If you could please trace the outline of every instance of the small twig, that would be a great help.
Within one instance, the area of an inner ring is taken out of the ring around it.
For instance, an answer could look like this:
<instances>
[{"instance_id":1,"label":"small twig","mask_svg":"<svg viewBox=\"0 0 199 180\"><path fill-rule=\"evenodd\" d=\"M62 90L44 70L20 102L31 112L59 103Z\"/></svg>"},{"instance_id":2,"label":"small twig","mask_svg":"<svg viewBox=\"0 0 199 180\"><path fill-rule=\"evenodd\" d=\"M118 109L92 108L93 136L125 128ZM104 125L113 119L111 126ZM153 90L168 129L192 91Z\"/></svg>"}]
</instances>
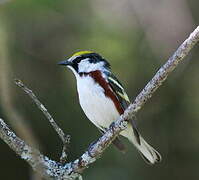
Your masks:
<instances>
[{"instance_id":1,"label":"small twig","mask_svg":"<svg viewBox=\"0 0 199 180\"><path fill-rule=\"evenodd\" d=\"M34 94L32 90L31 90L26 86L24 84L21 80L17 79L15 79L15 84L23 90L33 101L37 106L43 113L50 123L55 130L62 141L63 143L63 147L62 154L60 158L61 163L65 163L67 158L67 153L66 153L69 147L70 139L71 138L70 135L65 135L65 133L63 131L57 124L51 115L46 108L39 100L35 94Z\"/></svg>"}]
</instances>

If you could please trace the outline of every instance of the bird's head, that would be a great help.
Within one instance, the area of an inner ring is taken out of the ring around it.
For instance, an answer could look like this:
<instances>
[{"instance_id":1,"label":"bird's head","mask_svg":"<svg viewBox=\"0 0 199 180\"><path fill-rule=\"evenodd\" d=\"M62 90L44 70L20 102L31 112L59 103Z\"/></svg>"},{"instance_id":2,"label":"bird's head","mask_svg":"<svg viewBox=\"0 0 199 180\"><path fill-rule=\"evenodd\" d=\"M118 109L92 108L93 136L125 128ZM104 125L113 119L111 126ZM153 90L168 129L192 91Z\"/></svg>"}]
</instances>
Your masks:
<instances>
[{"instance_id":1,"label":"bird's head","mask_svg":"<svg viewBox=\"0 0 199 180\"><path fill-rule=\"evenodd\" d=\"M75 75L77 75L83 73L87 73L98 70L101 71L105 71L110 70L110 64L102 57L98 54L91 51L81 51L72 55L70 58L65 60L58 63L59 65L63 65L71 69Z\"/></svg>"}]
</instances>

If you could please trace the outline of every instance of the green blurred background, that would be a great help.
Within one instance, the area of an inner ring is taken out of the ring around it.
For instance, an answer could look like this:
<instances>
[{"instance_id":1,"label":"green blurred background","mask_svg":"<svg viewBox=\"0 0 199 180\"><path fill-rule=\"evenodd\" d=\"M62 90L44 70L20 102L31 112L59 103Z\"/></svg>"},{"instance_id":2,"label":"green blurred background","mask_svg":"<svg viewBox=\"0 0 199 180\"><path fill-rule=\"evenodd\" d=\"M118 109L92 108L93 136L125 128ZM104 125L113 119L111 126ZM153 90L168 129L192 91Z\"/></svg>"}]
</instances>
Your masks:
<instances>
[{"instance_id":1,"label":"green blurred background","mask_svg":"<svg viewBox=\"0 0 199 180\"><path fill-rule=\"evenodd\" d=\"M123 84L132 101L147 82L196 26L199 21L198 0L164 0L160 1L154 0L76 0L70 1L56 0L0 0L0 115L15 131L21 137L34 146L38 147L44 154L55 160L59 159L61 148L61 143L58 137L43 115L32 102L13 82L13 78L19 78L34 91L52 114L64 131L72 136L68 161L73 160L82 154L89 144L101 135L98 130L87 120L78 103L75 78L70 71L56 65L57 62L79 50L92 50L101 54L111 63L113 71ZM134 179L138 180L179 179L199 179L198 165L199 161L199 81L198 61L199 50L198 45L185 60L154 95L151 99L137 115L139 128L146 139L161 152L163 159L162 163L149 167L140 157L134 147L124 140L129 150L124 156L113 147L108 148L100 159L82 174L86 180L118 180L122 179L129 180ZM29 179L38 180L38 176L33 174L29 165L18 157L4 142L0 140L0 179L16 179L25 180Z\"/></svg>"}]
</instances>

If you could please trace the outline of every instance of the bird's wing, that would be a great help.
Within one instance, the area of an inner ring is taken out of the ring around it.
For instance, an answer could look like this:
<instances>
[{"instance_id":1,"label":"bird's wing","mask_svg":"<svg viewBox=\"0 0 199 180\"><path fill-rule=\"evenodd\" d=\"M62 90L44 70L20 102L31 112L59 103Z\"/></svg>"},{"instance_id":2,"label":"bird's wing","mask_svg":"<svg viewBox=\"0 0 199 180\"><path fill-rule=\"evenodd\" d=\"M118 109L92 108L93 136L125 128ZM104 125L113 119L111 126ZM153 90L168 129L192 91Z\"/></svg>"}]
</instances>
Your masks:
<instances>
[{"instance_id":1,"label":"bird's wing","mask_svg":"<svg viewBox=\"0 0 199 180\"><path fill-rule=\"evenodd\" d=\"M109 73L108 76L108 82L112 90L115 94L121 105L123 110L125 110L128 106L130 102L130 101L127 94L126 93L122 85L115 76L111 73Z\"/></svg>"},{"instance_id":2,"label":"bird's wing","mask_svg":"<svg viewBox=\"0 0 199 180\"><path fill-rule=\"evenodd\" d=\"M119 101L122 108L124 111L127 108L130 103L130 101L127 94L124 89L122 85L119 81L112 73L108 73L107 76L108 74L108 82L112 90L116 96L118 100ZM138 143L140 144L140 137L139 132L137 128L136 122L134 120L130 120L130 123L133 129L133 131Z\"/></svg>"}]
</instances>

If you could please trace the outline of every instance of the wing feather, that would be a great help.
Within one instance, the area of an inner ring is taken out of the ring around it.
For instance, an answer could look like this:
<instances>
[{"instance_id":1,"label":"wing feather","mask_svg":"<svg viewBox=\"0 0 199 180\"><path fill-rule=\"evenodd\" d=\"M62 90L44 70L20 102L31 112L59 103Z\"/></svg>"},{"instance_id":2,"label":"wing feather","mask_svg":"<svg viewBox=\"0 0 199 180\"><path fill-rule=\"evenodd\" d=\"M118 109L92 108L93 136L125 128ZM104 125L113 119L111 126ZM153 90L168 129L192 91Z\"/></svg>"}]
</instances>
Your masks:
<instances>
[{"instance_id":1,"label":"wing feather","mask_svg":"<svg viewBox=\"0 0 199 180\"><path fill-rule=\"evenodd\" d=\"M110 86L118 99L124 111L127 108L130 103L130 101L127 94L124 89L122 85L118 80L113 74L109 72L108 77L108 82ZM139 145L140 143L140 137L139 132L135 123L132 119L130 122L130 123L132 127L134 134L138 143Z\"/></svg>"},{"instance_id":2,"label":"wing feather","mask_svg":"<svg viewBox=\"0 0 199 180\"><path fill-rule=\"evenodd\" d=\"M124 89L122 85L118 80L113 74L109 73L108 78L108 82L113 91L117 97L119 101L120 102L123 109L124 111L127 108L130 102L130 101L127 94Z\"/></svg>"}]
</instances>

